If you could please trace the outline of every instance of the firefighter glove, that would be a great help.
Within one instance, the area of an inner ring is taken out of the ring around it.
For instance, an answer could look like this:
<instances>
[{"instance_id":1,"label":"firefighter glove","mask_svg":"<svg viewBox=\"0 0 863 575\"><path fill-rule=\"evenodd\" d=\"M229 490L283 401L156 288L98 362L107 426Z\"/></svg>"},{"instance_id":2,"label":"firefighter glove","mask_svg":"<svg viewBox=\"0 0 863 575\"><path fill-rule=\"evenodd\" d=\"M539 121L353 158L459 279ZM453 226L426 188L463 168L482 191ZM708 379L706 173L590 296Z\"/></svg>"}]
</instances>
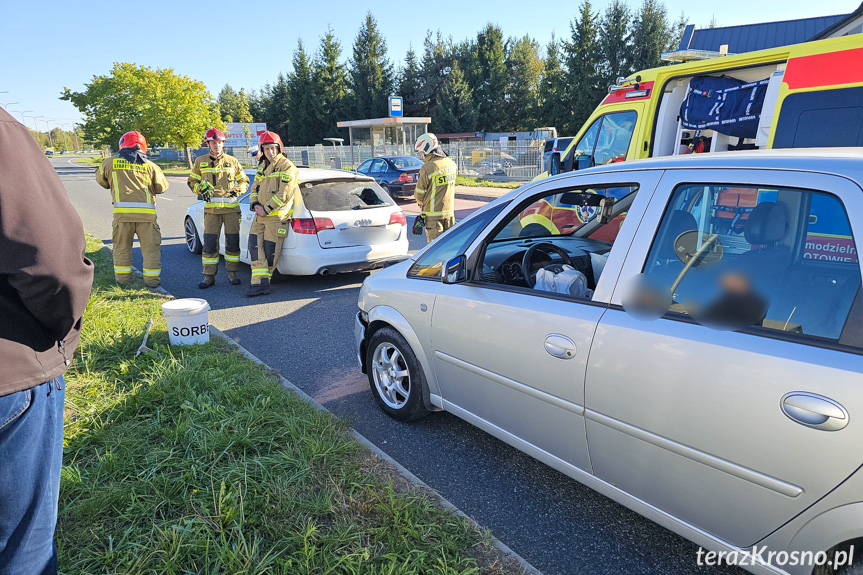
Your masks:
<instances>
[{"instance_id":1,"label":"firefighter glove","mask_svg":"<svg viewBox=\"0 0 863 575\"><path fill-rule=\"evenodd\" d=\"M412 233L415 235L420 235L423 233L425 226L425 215L418 215L415 219L412 229Z\"/></svg>"},{"instance_id":2,"label":"firefighter glove","mask_svg":"<svg viewBox=\"0 0 863 575\"><path fill-rule=\"evenodd\" d=\"M203 180L199 187L199 191L201 196L205 202L209 202L212 198L213 186L209 183Z\"/></svg>"}]
</instances>

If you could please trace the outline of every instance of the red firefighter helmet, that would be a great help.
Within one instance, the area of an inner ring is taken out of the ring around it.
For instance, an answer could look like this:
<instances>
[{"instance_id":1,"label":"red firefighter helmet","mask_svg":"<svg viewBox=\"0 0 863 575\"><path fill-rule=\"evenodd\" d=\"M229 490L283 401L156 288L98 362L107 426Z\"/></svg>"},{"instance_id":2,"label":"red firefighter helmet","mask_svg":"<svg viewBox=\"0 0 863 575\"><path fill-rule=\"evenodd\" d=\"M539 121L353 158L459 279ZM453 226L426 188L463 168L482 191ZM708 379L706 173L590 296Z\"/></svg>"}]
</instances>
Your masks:
<instances>
[{"instance_id":1,"label":"red firefighter helmet","mask_svg":"<svg viewBox=\"0 0 863 575\"><path fill-rule=\"evenodd\" d=\"M143 153L147 153L147 142L143 135L136 131L131 131L124 134L119 141L119 149L128 148L134 148L138 145Z\"/></svg>"},{"instance_id":2,"label":"red firefighter helmet","mask_svg":"<svg viewBox=\"0 0 863 575\"><path fill-rule=\"evenodd\" d=\"M263 145L268 144L274 143L278 145L279 152L281 152L283 148L283 145L279 135L274 132L270 131L265 131L259 138L258 146L260 150L263 150Z\"/></svg>"},{"instance_id":3,"label":"red firefighter helmet","mask_svg":"<svg viewBox=\"0 0 863 575\"><path fill-rule=\"evenodd\" d=\"M220 130L216 128L211 128L206 132L205 139L206 142L213 141L226 141L226 135Z\"/></svg>"}]
</instances>

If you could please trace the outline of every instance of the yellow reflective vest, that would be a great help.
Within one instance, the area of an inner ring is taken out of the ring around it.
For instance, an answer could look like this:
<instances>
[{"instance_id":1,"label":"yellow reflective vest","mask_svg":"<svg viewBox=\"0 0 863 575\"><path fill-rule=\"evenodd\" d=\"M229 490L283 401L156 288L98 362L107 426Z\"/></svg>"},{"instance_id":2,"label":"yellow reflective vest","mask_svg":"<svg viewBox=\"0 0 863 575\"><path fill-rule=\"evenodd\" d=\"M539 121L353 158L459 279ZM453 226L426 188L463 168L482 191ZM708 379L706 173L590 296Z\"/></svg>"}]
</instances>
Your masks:
<instances>
[{"instance_id":1,"label":"yellow reflective vest","mask_svg":"<svg viewBox=\"0 0 863 575\"><path fill-rule=\"evenodd\" d=\"M99 185L111 191L112 197L114 220L120 222L156 222L155 195L163 193L170 186L161 169L148 159L142 164L131 163L122 157L110 157L104 159L96 174L96 180Z\"/></svg>"},{"instance_id":2,"label":"yellow reflective vest","mask_svg":"<svg viewBox=\"0 0 863 575\"><path fill-rule=\"evenodd\" d=\"M227 213L240 211L239 198L248 189L249 180L244 171L242 166L236 158L224 153L218 158L214 158L207 153L195 159L192 171L187 181L188 185L196 195L201 193L200 186L204 180L213 186L211 200L205 203L205 213Z\"/></svg>"},{"instance_id":3,"label":"yellow reflective vest","mask_svg":"<svg viewBox=\"0 0 863 575\"><path fill-rule=\"evenodd\" d=\"M414 196L421 211L427 220L443 219L454 215L455 184L457 173L457 165L449 158L430 155L426 160L420 170Z\"/></svg>"},{"instance_id":4,"label":"yellow reflective vest","mask_svg":"<svg viewBox=\"0 0 863 575\"><path fill-rule=\"evenodd\" d=\"M282 220L287 220L292 216L294 195L298 188L298 169L289 159L280 153L274 159L272 163L265 159L259 166L254 181L250 198L250 207L254 208L256 203L262 205L267 213L267 217L277 217Z\"/></svg>"}]
</instances>

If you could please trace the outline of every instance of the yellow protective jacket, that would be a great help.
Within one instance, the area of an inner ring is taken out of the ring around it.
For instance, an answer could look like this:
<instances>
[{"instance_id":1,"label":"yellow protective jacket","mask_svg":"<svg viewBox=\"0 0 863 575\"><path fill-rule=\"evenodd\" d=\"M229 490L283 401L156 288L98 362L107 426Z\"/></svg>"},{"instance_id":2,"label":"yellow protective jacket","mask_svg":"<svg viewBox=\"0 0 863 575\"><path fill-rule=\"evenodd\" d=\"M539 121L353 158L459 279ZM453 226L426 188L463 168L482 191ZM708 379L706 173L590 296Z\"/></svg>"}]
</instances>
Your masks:
<instances>
[{"instance_id":1,"label":"yellow protective jacket","mask_svg":"<svg viewBox=\"0 0 863 575\"><path fill-rule=\"evenodd\" d=\"M218 158L214 158L207 153L196 158L192 171L187 181L188 185L196 195L201 193L200 186L204 180L213 186L211 200L205 203L205 213L221 213L240 212L240 207L238 201L240 196L245 193L249 185L249 179L238 160L232 156L224 153Z\"/></svg>"},{"instance_id":2,"label":"yellow protective jacket","mask_svg":"<svg viewBox=\"0 0 863 575\"><path fill-rule=\"evenodd\" d=\"M449 158L430 155L426 160L420 170L414 196L421 211L427 220L443 219L454 215L454 207L455 185L457 170L456 164Z\"/></svg>"},{"instance_id":3,"label":"yellow protective jacket","mask_svg":"<svg viewBox=\"0 0 863 575\"><path fill-rule=\"evenodd\" d=\"M132 163L121 157L110 157L104 159L96 175L96 180L99 185L111 191L112 197L114 220L120 222L156 222L155 195L165 192L169 186L168 182L158 165L148 160L141 164Z\"/></svg>"},{"instance_id":4,"label":"yellow protective jacket","mask_svg":"<svg viewBox=\"0 0 863 575\"><path fill-rule=\"evenodd\" d=\"M256 203L263 206L267 213L267 217L277 217L281 220L287 220L292 216L294 195L298 190L298 169L289 159L280 153L274 159L272 163L265 159L259 166L254 181L250 198L250 206L253 210Z\"/></svg>"}]
</instances>

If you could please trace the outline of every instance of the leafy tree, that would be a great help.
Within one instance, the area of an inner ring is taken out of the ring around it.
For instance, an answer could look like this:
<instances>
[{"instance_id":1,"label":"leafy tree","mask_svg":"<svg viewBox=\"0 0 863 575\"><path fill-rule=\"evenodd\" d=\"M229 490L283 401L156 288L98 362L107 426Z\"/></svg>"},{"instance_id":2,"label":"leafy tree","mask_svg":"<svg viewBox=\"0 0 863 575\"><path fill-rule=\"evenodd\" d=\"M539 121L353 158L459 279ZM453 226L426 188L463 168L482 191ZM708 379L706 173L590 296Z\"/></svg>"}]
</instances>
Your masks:
<instances>
[{"instance_id":1,"label":"leafy tree","mask_svg":"<svg viewBox=\"0 0 863 575\"><path fill-rule=\"evenodd\" d=\"M506 61L509 78L508 98L506 102L506 108L507 123L510 130L529 130L536 127L539 107L539 86L543 67L543 63L539 53L539 44L526 35L521 38L512 42Z\"/></svg>"},{"instance_id":2,"label":"leafy tree","mask_svg":"<svg viewBox=\"0 0 863 575\"><path fill-rule=\"evenodd\" d=\"M424 101L422 92L423 88L423 77L421 68L414 51L411 47L406 54L404 67L400 70L398 83L399 87L399 94L403 99L403 108L405 116L423 116L428 114L428 108Z\"/></svg>"},{"instance_id":3,"label":"leafy tree","mask_svg":"<svg viewBox=\"0 0 863 575\"><path fill-rule=\"evenodd\" d=\"M435 131L444 133L453 132L474 131L477 114L471 91L466 81L457 61L454 61L450 72L444 81L438 95L438 104L436 114L433 118L432 126Z\"/></svg>"},{"instance_id":4,"label":"leafy tree","mask_svg":"<svg viewBox=\"0 0 863 575\"><path fill-rule=\"evenodd\" d=\"M632 17L628 5L621 0L614 0L608 6L600 22L600 32L599 37L603 67L602 72L602 81L604 85L611 85L620 77L627 77L632 71L630 64L632 58L629 40L629 28Z\"/></svg>"},{"instance_id":5,"label":"leafy tree","mask_svg":"<svg viewBox=\"0 0 863 575\"><path fill-rule=\"evenodd\" d=\"M65 87L61 99L71 101L85 118L83 126L87 138L100 144L115 146L124 132L132 130L141 131L151 144L183 146L191 169L189 146L199 144L206 129L212 126L225 128L218 112L218 105L203 83L174 73L173 69L155 69L130 63L116 63L108 75L94 77L83 92L73 92Z\"/></svg>"},{"instance_id":6,"label":"leafy tree","mask_svg":"<svg viewBox=\"0 0 863 575\"><path fill-rule=\"evenodd\" d=\"M475 97L478 104L478 126L481 130L496 131L505 127L505 106L507 83L507 72L505 62L505 49L503 41L503 35L499 27L489 24L477 35L476 50L476 67L474 71L474 77L478 80L474 88Z\"/></svg>"},{"instance_id":7,"label":"leafy tree","mask_svg":"<svg viewBox=\"0 0 863 575\"><path fill-rule=\"evenodd\" d=\"M539 100L538 125L558 127L561 131L569 117L566 111L566 75L561 62L560 45L553 34L546 50L546 55L538 92Z\"/></svg>"},{"instance_id":8,"label":"leafy tree","mask_svg":"<svg viewBox=\"0 0 863 575\"><path fill-rule=\"evenodd\" d=\"M353 48L353 58L350 62L350 83L353 113L356 119L382 117L387 114L388 98L392 93L393 85L393 68L386 56L386 43L371 12L368 12L364 23L355 40Z\"/></svg>"},{"instance_id":9,"label":"leafy tree","mask_svg":"<svg viewBox=\"0 0 863 575\"><path fill-rule=\"evenodd\" d=\"M238 101L235 118L236 122L242 123L244 135L246 139L246 144L247 146L251 144L251 135L248 123L252 123L252 116L250 110L250 102L249 98L246 94L244 89L241 89L237 96L237 101Z\"/></svg>"},{"instance_id":10,"label":"leafy tree","mask_svg":"<svg viewBox=\"0 0 863 575\"><path fill-rule=\"evenodd\" d=\"M636 71L661 66L661 52L666 51L673 41L673 35L667 17L667 10L660 0L643 0L642 6L634 19L631 36L632 42L632 69Z\"/></svg>"},{"instance_id":11,"label":"leafy tree","mask_svg":"<svg viewBox=\"0 0 863 575\"><path fill-rule=\"evenodd\" d=\"M341 46L330 29L322 39L319 51L315 61L313 78L314 110L316 124L317 140L327 137L345 137L337 127L337 122L345 119L348 91L348 78L343 66L339 61L341 54Z\"/></svg>"},{"instance_id":12,"label":"leafy tree","mask_svg":"<svg viewBox=\"0 0 863 575\"><path fill-rule=\"evenodd\" d=\"M312 65L305 51L302 40L298 40L298 44L293 59L293 72L289 75L288 90L288 120L290 131L287 135L292 145L310 145L317 142L316 126L313 102L314 97L312 75Z\"/></svg>"},{"instance_id":13,"label":"leafy tree","mask_svg":"<svg viewBox=\"0 0 863 575\"><path fill-rule=\"evenodd\" d=\"M218 96L219 110L222 118L224 122L229 123L234 122L237 117L239 102L239 95L229 84L225 84Z\"/></svg>"},{"instance_id":14,"label":"leafy tree","mask_svg":"<svg viewBox=\"0 0 863 575\"><path fill-rule=\"evenodd\" d=\"M590 115L605 91L601 77L602 55L599 40L598 15L593 12L589 0L583 0L578 16L571 25L571 41L565 46L569 88L567 98L571 114L564 128L565 133L575 134Z\"/></svg>"}]
</instances>

